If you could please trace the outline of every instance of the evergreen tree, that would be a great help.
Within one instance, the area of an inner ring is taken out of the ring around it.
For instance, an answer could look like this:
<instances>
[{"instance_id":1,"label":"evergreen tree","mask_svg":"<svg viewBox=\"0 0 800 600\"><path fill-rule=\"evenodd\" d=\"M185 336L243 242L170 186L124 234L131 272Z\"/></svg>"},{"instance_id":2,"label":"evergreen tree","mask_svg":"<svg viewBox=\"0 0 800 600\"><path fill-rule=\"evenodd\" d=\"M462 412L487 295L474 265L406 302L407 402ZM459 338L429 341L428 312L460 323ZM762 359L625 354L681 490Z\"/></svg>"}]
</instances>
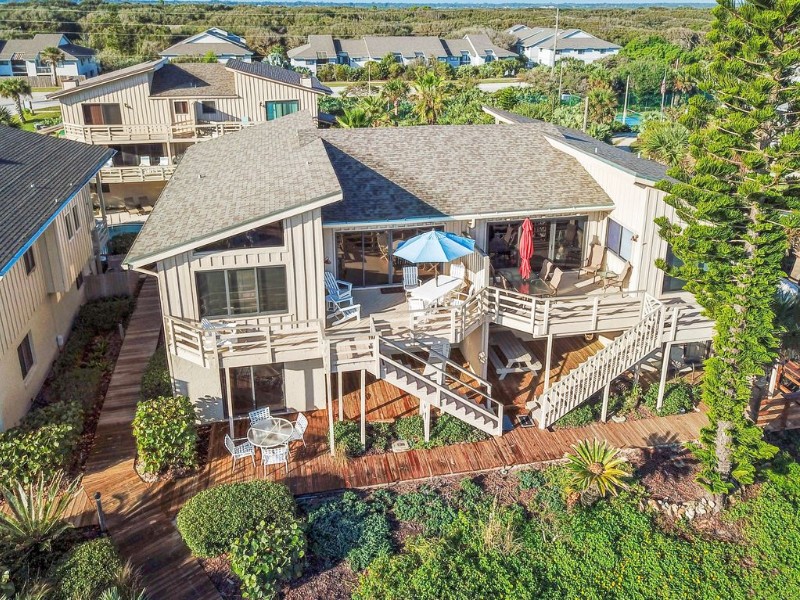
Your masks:
<instances>
[{"instance_id":1,"label":"evergreen tree","mask_svg":"<svg viewBox=\"0 0 800 600\"><path fill-rule=\"evenodd\" d=\"M661 260L658 267L687 281L687 288L715 322L712 357L707 361L701 396L709 409L709 425L704 429L695 453L704 464L698 480L716 495L730 492L736 485L753 483L758 461L770 458L777 450L762 440L762 432L745 416L755 381L775 357L779 344L775 300L782 259L788 247L787 228L794 226L792 212L800 202L800 132L798 126L800 87L796 79L800 57L800 0L718 0L708 40L711 46L709 63L695 69L694 76L704 94L693 97L684 122L692 133L689 139L691 158L689 166L669 171L678 182L661 182L682 223L658 220L662 234L684 266L671 269Z\"/></svg>"}]
</instances>

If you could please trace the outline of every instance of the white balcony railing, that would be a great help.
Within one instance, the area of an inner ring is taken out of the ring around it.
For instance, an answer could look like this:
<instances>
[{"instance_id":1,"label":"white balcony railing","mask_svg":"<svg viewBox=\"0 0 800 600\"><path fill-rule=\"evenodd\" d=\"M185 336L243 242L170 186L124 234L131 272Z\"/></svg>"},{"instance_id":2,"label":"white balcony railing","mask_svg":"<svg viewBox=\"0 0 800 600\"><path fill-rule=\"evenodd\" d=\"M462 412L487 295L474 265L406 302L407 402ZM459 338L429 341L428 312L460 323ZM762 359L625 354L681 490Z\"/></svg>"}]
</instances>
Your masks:
<instances>
[{"instance_id":1,"label":"white balcony railing","mask_svg":"<svg viewBox=\"0 0 800 600\"><path fill-rule=\"evenodd\" d=\"M246 124L239 121L228 121L224 122L171 124L110 125L84 125L64 123L65 138L92 144L105 144L117 142L154 142L187 141L215 138L228 133L238 131L252 123Z\"/></svg>"},{"instance_id":2,"label":"white balcony railing","mask_svg":"<svg viewBox=\"0 0 800 600\"><path fill-rule=\"evenodd\" d=\"M108 184L138 182L168 181L176 169L176 165L168 165L166 166L151 166L147 167L139 166L105 167L101 169L100 174L102 182Z\"/></svg>"}]
</instances>

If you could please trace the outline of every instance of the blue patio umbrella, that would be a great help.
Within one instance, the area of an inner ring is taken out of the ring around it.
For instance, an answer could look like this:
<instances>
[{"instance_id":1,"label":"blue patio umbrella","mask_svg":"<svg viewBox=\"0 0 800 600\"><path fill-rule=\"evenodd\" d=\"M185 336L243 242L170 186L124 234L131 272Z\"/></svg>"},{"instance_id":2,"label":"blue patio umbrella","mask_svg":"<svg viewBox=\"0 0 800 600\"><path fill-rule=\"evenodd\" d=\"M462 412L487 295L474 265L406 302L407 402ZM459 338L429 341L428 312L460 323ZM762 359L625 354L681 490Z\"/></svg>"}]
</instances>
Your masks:
<instances>
[{"instance_id":1,"label":"blue patio umbrella","mask_svg":"<svg viewBox=\"0 0 800 600\"><path fill-rule=\"evenodd\" d=\"M474 252L475 244L473 240L450 233L433 230L409 239L402 243L394 253L395 257L402 258L413 263L442 263L449 262Z\"/></svg>"}]
</instances>

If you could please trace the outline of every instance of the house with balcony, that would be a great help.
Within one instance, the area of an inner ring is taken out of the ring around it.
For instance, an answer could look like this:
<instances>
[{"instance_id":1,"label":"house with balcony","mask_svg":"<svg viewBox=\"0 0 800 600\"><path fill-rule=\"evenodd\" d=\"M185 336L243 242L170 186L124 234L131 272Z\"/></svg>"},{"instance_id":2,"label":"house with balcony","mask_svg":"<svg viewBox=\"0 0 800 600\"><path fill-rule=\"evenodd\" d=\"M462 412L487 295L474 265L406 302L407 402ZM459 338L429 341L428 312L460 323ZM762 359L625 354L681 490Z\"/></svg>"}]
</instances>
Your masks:
<instances>
[{"instance_id":1,"label":"house with balcony","mask_svg":"<svg viewBox=\"0 0 800 600\"><path fill-rule=\"evenodd\" d=\"M493 44L486 34L469 34L459 39L443 39L433 36L364 36L359 39L336 38L330 35L309 35L307 43L287 52L292 67L305 67L315 74L319 65L330 64L342 64L354 67L362 67L368 62L373 61L378 62L388 55L392 55L397 62L406 66L415 62L434 60L448 63L455 68L465 65L479 66L491 61L517 58L514 53Z\"/></svg>"},{"instance_id":2,"label":"house with balcony","mask_svg":"<svg viewBox=\"0 0 800 600\"><path fill-rule=\"evenodd\" d=\"M618 53L621 47L618 45L599 38L579 29L559 29L540 27L529 27L525 25L515 25L505 32L516 38L515 48L518 54L526 60L529 66L541 65L552 66L559 60L566 58L572 58L588 64L598 60Z\"/></svg>"},{"instance_id":3,"label":"house with balcony","mask_svg":"<svg viewBox=\"0 0 800 600\"><path fill-rule=\"evenodd\" d=\"M101 189L96 191L95 208L113 223L130 220L144 220L187 149L194 144L219 137L259 122L269 121L303 109L317 119L319 96L331 92L316 79L266 64L230 60L225 63L171 63L166 57L99 76L49 95L60 102L65 138L114 149L116 153L100 172ZM238 157L230 156L228 160L235 161Z\"/></svg>"},{"instance_id":4,"label":"house with balcony","mask_svg":"<svg viewBox=\"0 0 800 600\"><path fill-rule=\"evenodd\" d=\"M255 53L248 47L245 38L216 27L212 27L203 32L191 36L159 52L159 56L171 60L181 60L190 57L203 57L210 53L214 54L220 63L225 64L229 60L238 60L249 63L251 62Z\"/></svg>"},{"instance_id":5,"label":"house with balcony","mask_svg":"<svg viewBox=\"0 0 800 600\"><path fill-rule=\"evenodd\" d=\"M25 415L39 391L85 297L84 278L96 272L95 252L97 243L90 199L89 185L113 153L109 148L83 144L2 126L0 132L0 185L0 374L3 384L0 390L0 432L15 425Z\"/></svg>"},{"instance_id":6,"label":"house with balcony","mask_svg":"<svg viewBox=\"0 0 800 600\"><path fill-rule=\"evenodd\" d=\"M662 392L672 348L710 340L712 327L690 294L653 265L656 258L670 255L652 219L673 213L654 183L664 177L664 169L579 133L542 122L514 122L511 113L496 113L497 125L346 129L317 129L310 113L302 112L189 148L124 262L131 268L158 278L170 367L176 390L192 399L202 422L233 421L260 407L279 412L326 410L332 432L337 404L341 420L344 381L361 380L361 419L366 419L365 379L381 382L416 399L427 424L432 410L450 414L491 435L501 435L512 418L529 413L538 426L546 427L596 394L606 394L613 380L648 360L662 367ZM410 264L399 252L405 240L433 230L468 240L469 253L450 263ZM565 348L586 348L581 361L559 370L552 368ZM522 236L531 244L529 264L541 277L520 276ZM466 147L473 158L470 170L452 169L453 156ZM391 404L393 393L370 402Z\"/></svg>"},{"instance_id":7,"label":"house with balcony","mask_svg":"<svg viewBox=\"0 0 800 600\"><path fill-rule=\"evenodd\" d=\"M56 76L60 79L80 79L93 77L99 74L100 68L93 49L74 44L64 34L48 34L40 33L29 39L0 40L0 76L36 78L52 76L52 66L42 60L42 51L49 47L56 47L63 53L63 59L56 65Z\"/></svg>"}]
</instances>

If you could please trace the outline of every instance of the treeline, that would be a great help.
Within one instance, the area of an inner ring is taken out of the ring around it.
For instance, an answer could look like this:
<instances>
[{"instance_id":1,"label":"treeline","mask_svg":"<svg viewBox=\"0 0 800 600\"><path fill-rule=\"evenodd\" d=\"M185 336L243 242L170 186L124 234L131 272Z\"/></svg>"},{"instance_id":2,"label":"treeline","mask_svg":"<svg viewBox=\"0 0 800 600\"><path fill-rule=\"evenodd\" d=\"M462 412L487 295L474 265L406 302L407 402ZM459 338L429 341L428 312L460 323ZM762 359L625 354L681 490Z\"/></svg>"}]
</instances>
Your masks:
<instances>
[{"instance_id":1,"label":"treeline","mask_svg":"<svg viewBox=\"0 0 800 600\"><path fill-rule=\"evenodd\" d=\"M451 9L308 6L273 6L167 3L111 3L95 0L73 3L65 0L44 1L0 4L0 39L28 37L36 33L63 32L78 42L99 50L105 67L114 68L152 57L159 51L188 36L212 26L217 26L244 36L254 50L265 56L276 45L291 48L305 43L308 34L330 34L341 37L358 37L364 35L431 35L456 38L475 30L493 31L496 43L507 44L512 40L498 33L519 22L534 26L554 26L554 11L550 9L468 8ZM562 9L559 27L584 29L597 36L624 45L633 39L658 32L661 37L688 49L699 43L711 20L710 11L706 9L652 7L637 9Z\"/></svg>"}]
</instances>

